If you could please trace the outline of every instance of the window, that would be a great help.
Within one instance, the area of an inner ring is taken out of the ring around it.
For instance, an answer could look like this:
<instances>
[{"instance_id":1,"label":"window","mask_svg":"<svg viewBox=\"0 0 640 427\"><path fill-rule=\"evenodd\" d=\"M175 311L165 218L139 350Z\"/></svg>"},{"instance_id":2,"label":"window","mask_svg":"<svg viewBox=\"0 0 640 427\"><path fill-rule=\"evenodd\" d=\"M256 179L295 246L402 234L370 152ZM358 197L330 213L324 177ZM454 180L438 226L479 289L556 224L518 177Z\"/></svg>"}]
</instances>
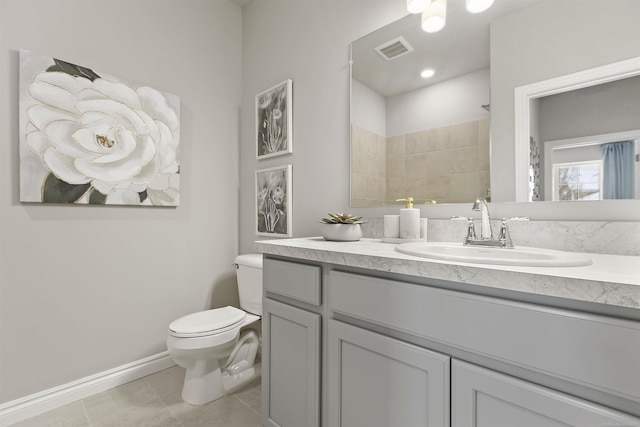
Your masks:
<instances>
[{"instance_id":1,"label":"window","mask_svg":"<svg viewBox=\"0 0 640 427\"><path fill-rule=\"evenodd\" d=\"M601 191L602 185L602 160L592 161L568 163L559 163L553 165L553 201L580 200L602 200L602 195Z\"/></svg>"}]
</instances>

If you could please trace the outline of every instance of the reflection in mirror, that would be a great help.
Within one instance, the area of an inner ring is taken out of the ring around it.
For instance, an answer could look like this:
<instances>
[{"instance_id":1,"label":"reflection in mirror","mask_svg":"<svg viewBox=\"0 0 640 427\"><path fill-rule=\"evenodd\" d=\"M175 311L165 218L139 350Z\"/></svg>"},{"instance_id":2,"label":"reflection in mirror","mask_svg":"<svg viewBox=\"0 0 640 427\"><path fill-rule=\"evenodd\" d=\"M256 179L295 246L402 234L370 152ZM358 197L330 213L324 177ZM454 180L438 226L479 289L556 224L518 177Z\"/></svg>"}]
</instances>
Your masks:
<instances>
[{"instance_id":1,"label":"reflection in mirror","mask_svg":"<svg viewBox=\"0 0 640 427\"><path fill-rule=\"evenodd\" d=\"M351 205L355 207L376 206L395 203L396 199L413 196L418 204L434 200L440 203L472 202L478 197L490 198L489 175L490 157L489 132L490 110L489 23L496 18L523 8L540 0L497 1L490 9L480 14L466 13L463 1L448 1L447 26L438 33L428 34L420 29L420 15L410 15L351 43ZM433 77L425 79L419 76L426 67L435 70ZM398 49L395 56L382 53L391 45Z\"/></svg>"},{"instance_id":2,"label":"reflection in mirror","mask_svg":"<svg viewBox=\"0 0 640 427\"><path fill-rule=\"evenodd\" d=\"M534 177L530 195L532 201L545 200L558 201L581 200L628 199L638 198L640 174L636 160L640 138L640 77L636 76L586 88L540 98L532 101L532 117L536 117L531 128L531 154L540 153L539 157L532 156L530 167Z\"/></svg>"},{"instance_id":3,"label":"reflection in mirror","mask_svg":"<svg viewBox=\"0 0 640 427\"><path fill-rule=\"evenodd\" d=\"M640 174L638 158L640 147L640 57L522 87L516 90L516 177L524 172L528 175L527 186L516 187L518 200L539 201L605 200L612 199L640 199Z\"/></svg>"}]
</instances>

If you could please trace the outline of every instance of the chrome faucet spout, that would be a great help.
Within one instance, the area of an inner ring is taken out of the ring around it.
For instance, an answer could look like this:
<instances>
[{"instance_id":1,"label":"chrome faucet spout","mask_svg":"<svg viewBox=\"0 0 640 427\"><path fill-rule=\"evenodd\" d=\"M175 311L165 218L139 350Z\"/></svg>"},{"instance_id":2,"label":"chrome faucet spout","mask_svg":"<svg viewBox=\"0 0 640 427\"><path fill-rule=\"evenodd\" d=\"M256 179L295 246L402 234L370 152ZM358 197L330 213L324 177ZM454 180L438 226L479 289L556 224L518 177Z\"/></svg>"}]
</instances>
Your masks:
<instances>
[{"instance_id":1,"label":"chrome faucet spout","mask_svg":"<svg viewBox=\"0 0 640 427\"><path fill-rule=\"evenodd\" d=\"M481 229L480 238L484 240L491 240L493 237L491 225L491 221L488 206L486 200L482 198L477 198L471 210L480 211L481 215Z\"/></svg>"},{"instance_id":2,"label":"chrome faucet spout","mask_svg":"<svg viewBox=\"0 0 640 427\"><path fill-rule=\"evenodd\" d=\"M479 197L471 208L475 211L481 211L481 216L482 228L480 237L476 237L474 222L472 218L453 216L449 219L454 220L463 220L467 221L467 233L463 243L464 245L475 246L484 246L504 248L510 249L514 247L507 223L511 221L528 221L529 217L521 217L503 218L501 222L500 232L495 240L492 235L491 224L487 201Z\"/></svg>"}]
</instances>

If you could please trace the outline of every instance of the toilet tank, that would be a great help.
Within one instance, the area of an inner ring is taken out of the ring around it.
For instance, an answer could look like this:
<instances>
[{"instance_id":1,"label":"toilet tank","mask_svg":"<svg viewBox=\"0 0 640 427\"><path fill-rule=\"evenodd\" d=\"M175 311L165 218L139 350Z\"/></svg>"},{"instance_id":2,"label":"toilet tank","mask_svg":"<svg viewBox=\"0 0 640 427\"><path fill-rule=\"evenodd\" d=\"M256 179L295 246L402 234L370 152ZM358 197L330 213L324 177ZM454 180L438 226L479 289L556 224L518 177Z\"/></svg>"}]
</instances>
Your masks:
<instances>
[{"instance_id":1,"label":"toilet tank","mask_svg":"<svg viewBox=\"0 0 640 427\"><path fill-rule=\"evenodd\" d=\"M262 316L262 254L244 254L239 255L235 258L236 274L238 287L239 299L241 308L250 313Z\"/></svg>"}]
</instances>

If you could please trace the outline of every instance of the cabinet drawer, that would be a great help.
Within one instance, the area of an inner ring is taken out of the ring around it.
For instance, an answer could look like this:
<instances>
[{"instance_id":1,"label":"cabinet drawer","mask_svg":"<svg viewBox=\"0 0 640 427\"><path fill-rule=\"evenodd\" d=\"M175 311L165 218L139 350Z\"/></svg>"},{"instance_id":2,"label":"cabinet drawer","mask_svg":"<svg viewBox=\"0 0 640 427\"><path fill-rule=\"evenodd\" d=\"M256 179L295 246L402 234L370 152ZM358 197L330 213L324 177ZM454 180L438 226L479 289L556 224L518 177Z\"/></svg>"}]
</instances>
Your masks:
<instances>
[{"instance_id":1,"label":"cabinet drawer","mask_svg":"<svg viewBox=\"0 0 640 427\"><path fill-rule=\"evenodd\" d=\"M317 306L321 306L321 267L313 265L303 264L266 258L263 264L263 281L264 291L294 299Z\"/></svg>"},{"instance_id":2,"label":"cabinet drawer","mask_svg":"<svg viewBox=\"0 0 640 427\"><path fill-rule=\"evenodd\" d=\"M640 358L640 322L524 303L445 290L393 280L370 277L332 270L329 279L329 304L332 311L419 337L526 369L557 377L564 380L636 402L640 402L640 370L637 365Z\"/></svg>"}]
</instances>

